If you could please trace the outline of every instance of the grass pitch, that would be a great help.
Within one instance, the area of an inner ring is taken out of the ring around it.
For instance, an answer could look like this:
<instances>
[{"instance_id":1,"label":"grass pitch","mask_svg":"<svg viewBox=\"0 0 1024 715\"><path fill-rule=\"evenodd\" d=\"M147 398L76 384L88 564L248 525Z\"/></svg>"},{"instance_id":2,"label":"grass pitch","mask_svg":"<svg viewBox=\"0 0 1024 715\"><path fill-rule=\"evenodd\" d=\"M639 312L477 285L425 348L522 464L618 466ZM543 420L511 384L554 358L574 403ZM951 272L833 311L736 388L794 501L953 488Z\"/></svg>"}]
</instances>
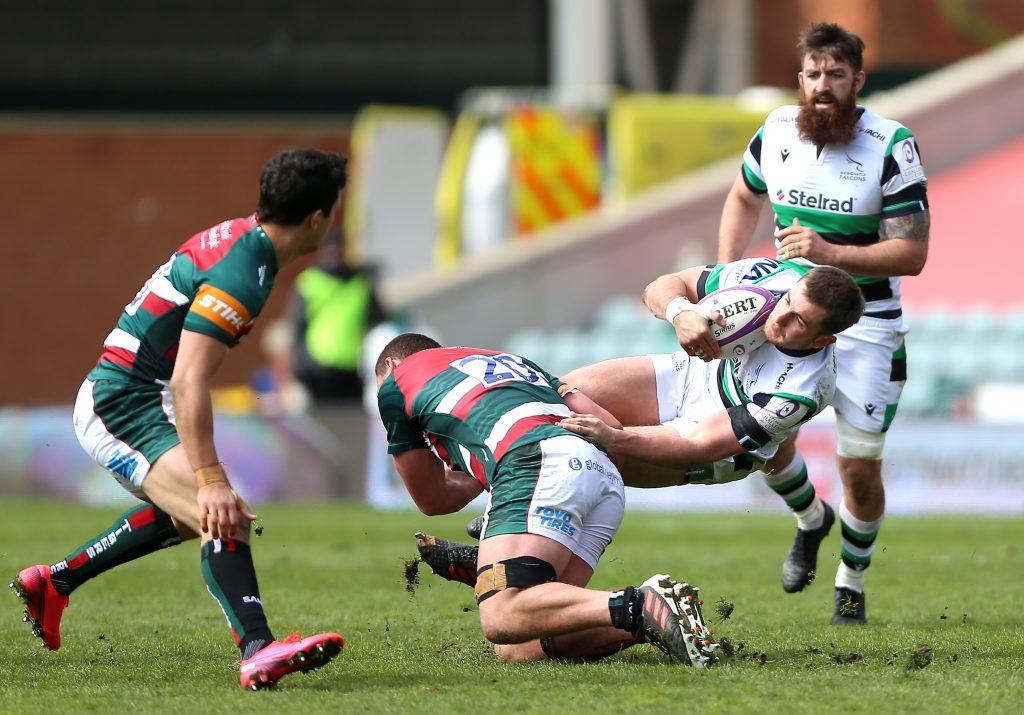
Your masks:
<instances>
[{"instance_id":1,"label":"grass pitch","mask_svg":"<svg viewBox=\"0 0 1024 715\"><path fill-rule=\"evenodd\" d=\"M360 505L262 505L264 535L253 540L263 599L276 636L336 629L347 638L344 652L320 672L286 677L275 691L243 692L237 684L238 655L221 613L201 581L196 543L171 548L105 574L75 592L64 618L61 651L42 650L21 619L21 604L9 589L0 599L1 664L0 712L308 713L333 711L367 713L575 713L684 712L889 713L1016 712L1024 700L1024 521L1010 518L891 518L882 530L868 584L868 627L831 627L832 581L839 545L837 529L822 547L819 580L802 594L786 595L778 584L781 561L791 542L793 523L787 515L716 515L629 513L591 584L609 590L663 571L700 585L715 636L729 640L734 655L707 672L674 665L648 647L636 647L597 664L540 663L517 665L498 663L481 635L470 588L440 580L423 565L412 593L407 590L405 562L415 556L413 533L419 529L461 541L468 514L429 518L414 513L377 512ZM5 585L26 564L56 561L113 521L120 511L44 501L8 501L0 505L0 574Z\"/></svg>"}]
</instances>

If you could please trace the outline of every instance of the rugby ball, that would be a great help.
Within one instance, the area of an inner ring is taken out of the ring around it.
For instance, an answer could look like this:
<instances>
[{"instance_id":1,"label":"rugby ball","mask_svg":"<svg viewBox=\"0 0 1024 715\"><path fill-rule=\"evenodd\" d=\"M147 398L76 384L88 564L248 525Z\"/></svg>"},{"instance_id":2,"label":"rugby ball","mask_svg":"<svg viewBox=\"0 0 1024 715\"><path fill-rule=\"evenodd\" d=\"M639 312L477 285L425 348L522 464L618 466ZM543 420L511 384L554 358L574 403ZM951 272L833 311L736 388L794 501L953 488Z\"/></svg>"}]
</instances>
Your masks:
<instances>
[{"instance_id":1,"label":"rugby ball","mask_svg":"<svg viewBox=\"0 0 1024 715\"><path fill-rule=\"evenodd\" d=\"M765 343L764 324L777 303L777 297L772 291L755 285L737 285L720 289L706 295L698 304L712 310L719 312L726 321L723 327L714 322L710 326L725 358L739 358Z\"/></svg>"}]
</instances>

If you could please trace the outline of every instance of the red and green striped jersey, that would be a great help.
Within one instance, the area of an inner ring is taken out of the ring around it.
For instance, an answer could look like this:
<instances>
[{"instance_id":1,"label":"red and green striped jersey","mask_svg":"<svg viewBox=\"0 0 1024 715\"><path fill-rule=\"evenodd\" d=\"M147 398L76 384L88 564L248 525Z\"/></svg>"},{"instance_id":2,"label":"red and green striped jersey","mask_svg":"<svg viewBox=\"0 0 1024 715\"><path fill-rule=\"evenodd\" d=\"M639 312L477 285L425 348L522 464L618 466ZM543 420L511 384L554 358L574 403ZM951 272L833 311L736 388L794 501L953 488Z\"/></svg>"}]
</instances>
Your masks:
<instances>
[{"instance_id":1,"label":"red and green striped jersey","mask_svg":"<svg viewBox=\"0 0 1024 715\"><path fill-rule=\"evenodd\" d=\"M167 381L171 376L182 330L205 334L233 347L247 335L270 294L277 271L277 260L273 245L253 215L220 223L197 234L180 246L166 263L158 268L122 313L113 331L105 338L102 356L89 375L90 379L130 380L151 383Z\"/></svg>"},{"instance_id":2,"label":"red and green striped jersey","mask_svg":"<svg viewBox=\"0 0 1024 715\"><path fill-rule=\"evenodd\" d=\"M486 488L489 484L499 461L511 449L555 436L571 434L556 424L570 413L556 389L563 383L531 361L516 355L473 348L457 347L425 350L404 358L379 389L378 402L382 421L387 431L390 455L428 446L450 467L456 467L472 475Z\"/></svg>"}]
</instances>

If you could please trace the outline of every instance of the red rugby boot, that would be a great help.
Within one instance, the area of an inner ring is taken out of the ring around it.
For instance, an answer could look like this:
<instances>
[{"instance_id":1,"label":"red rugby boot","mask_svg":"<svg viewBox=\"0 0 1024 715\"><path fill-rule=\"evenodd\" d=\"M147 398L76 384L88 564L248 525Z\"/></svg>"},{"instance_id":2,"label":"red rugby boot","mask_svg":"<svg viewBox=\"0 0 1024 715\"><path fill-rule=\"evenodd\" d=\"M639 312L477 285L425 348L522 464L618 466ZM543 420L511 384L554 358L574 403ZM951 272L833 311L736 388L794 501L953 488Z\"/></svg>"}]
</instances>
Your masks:
<instances>
[{"instance_id":1,"label":"red rugby boot","mask_svg":"<svg viewBox=\"0 0 1024 715\"><path fill-rule=\"evenodd\" d=\"M42 639L42 646L55 651L61 647L60 626L63 611L69 603L69 598L60 594L54 589L50 576L50 567L46 565L35 565L22 570L9 585L25 603L24 621L31 622L33 635Z\"/></svg>"},{"instance_id":2,"label":"red rugby boot","mask_svg":"<svg viewBox=\"0 0 1024 715\"><path fill-rule=\"evenodd\" d=\"M273 641L240 664L240 683L242 688L253 690L273 687L280 678L295 671L308 672L320 668L340 653L344 645L344 639L337 633L325 633L301 639L297 630L282 641Z\"/></svg>"}]
</instances>

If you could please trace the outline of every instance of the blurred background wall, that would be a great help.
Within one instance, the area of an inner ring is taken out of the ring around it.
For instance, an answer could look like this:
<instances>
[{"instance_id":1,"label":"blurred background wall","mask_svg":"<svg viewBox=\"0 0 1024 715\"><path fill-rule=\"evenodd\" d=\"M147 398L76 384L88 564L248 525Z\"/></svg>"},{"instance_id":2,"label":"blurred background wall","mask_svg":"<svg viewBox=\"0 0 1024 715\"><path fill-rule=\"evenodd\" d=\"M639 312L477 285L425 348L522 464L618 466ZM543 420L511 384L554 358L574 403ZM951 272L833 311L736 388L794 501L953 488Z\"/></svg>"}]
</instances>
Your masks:
<instances>
[{"instance_id":1,"label":"blurred background wall","mask_svg":"<svg viewBox=\"0 0 1024 715\"><path fill-rule=\"evenodd\" d=\"M177 244L216 221L254 210L259 169L271 155L288 146L309 145L351 154L353 174L343 223L353 260L380 263L381 293L396 317L433 326L442 339L522 350L557 370L617 354L671 348L663 326L637 310L636 296L646 281L680 262L711 260L721 199L737 169L743 146L768 109L792 99L797 68L796 35L812 21L834 20L861 34L868 44L866 102L909 124L920 139L933 197L933 257L918 287L908 280L905 292L921 335L945 344L978 324L1011 337L1024 307L997 290L1013 280L972 280L969 297L913 303L959 277L937 255L971 230L998 256L1013 225L998 221L1023 190L1011 167L1020 166L1024 70L1020 59L1024 6L1017 0L773 0L521 0L514 2L375 0L268 2L40 2L3 6L0 57L0 192L10 245L0 284L5 342L0 399L10 421L0 421L0 443L17 446L37 439L22 421L68 406L121 308ZM900 413L944 420L972 418L982 385L922 356L918 382ZM296 269L285 271L248 344L234 353L220 376L223 385L258 392L253 378L270 360L261 343L271 320L283 315ZM1001 359L996 403L1024 380L1010 358ZM226 399L230 409L259 412L258 402ZM357 447L349 469L361 475L367 455ZM40 459L34 448L8 472ZM981 372L975 350L960 361ZM929 342L916 355L935 354Z\"/></svg>"}]
</instances>

